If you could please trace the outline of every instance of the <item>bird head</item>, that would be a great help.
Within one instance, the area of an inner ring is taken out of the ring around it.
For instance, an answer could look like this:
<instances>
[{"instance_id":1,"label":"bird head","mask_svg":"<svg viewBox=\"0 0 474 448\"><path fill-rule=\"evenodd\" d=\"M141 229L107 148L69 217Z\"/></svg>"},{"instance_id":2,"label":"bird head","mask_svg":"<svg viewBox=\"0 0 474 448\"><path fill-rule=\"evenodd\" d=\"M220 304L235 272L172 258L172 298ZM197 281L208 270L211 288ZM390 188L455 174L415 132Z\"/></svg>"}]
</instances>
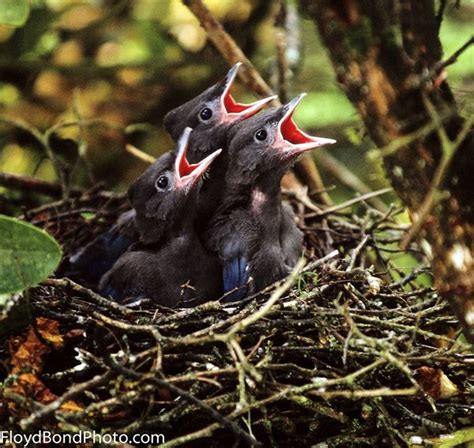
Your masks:
<instances>
[{"instance_id":1,"label":"bird head","mask_svg":"<svg viewBox=\"0 0 474 448\"><path fill-rule=\"evenodd\" d=\"M229 140L230 168L236 168L241 171L254 171L258 173L274 170L283 171L289 168L296 160L302 154L320 146L336 143L336 140L308 135L299 128L293 119L294 110L306 94L301 94L283 106L271 109L242 123L237 124L229 130Z\"/></svg>"},{"instance_id":2,"label":"bird head","mask_svg":"<svg viewBox=\"0 0 474 448\"><path fill-rule=\"evenodd\" d=\"M189 158L199 160L203 154L210 153L209 145L218 141L218 131L222 131L230 124L250 118L258 112L268 103L277 97L273 96L248 104L237 103L230 93L241 63L236 63L229 71L224 79L209 88L193 99L167 113L164 119L164 127L174 139L178 138L186 127L191 127L195 130L192 137L192 153Z\"/></svg>"},{"instance_id":3,"label":"bird head","mask_svg":"<svg viewBox=\"0 0 474 448\"><path fill-rule=\"evenodd\" d=\"M129 190L129 199L137 214L137 223L141 236L145 233L144 242L153 242L157 240L158 236L184 216L191 216L190 210L194 205L193 194L198 192L201 185L203 177L213 162L222 150L218 149L198 163L192 164L187 160L187 150L192 129L187 127L179 139L175 152L169 152L163 155L140 176L131 186Z\"/></svg>"}]
</instances>

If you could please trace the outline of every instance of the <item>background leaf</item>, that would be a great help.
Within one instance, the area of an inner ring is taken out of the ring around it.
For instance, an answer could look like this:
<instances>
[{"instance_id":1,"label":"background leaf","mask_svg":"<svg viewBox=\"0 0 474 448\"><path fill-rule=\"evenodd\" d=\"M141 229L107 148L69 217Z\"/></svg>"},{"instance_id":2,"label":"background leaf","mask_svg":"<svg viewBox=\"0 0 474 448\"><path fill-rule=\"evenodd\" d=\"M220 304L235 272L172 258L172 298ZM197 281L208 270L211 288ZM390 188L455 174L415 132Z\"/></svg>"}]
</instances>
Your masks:
<instances>
[{"instance_id":1,"label":"background leaf","mask_svg":"<svg viewBox=\"0 0 474 448\"><path fill-rule=\"evenodd\" d=\"M0 24L17 27L23 26L26 22L28 18L30 10L29 1L27 0L0 0Z\"/></svg>"},{"instance_id":2,"label":"background leaf","mask_svg":"<svg viewBox=\"0 0 474 448\"><path fill-rule=\"evenodd\" d=\"M44 231L32 225L10 217L0 215L0 294L13 293L24 289L29 286L35 285L45 278L55 270L61 260L62 252L58 243Z\"/></svg>"}]
</instances>

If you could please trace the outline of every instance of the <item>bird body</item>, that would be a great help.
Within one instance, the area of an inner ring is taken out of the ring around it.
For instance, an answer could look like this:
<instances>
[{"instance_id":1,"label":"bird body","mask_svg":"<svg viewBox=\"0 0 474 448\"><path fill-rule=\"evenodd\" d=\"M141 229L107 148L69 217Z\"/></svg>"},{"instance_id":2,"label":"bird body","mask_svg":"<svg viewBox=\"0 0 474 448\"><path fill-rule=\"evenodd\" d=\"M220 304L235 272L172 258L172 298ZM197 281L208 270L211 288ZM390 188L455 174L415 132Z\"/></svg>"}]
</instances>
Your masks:
<instances>
[{"instance_id":1,"label":"bird body","mask_svg":"<svg viewBox=\"0 0 474 448\"><path fill-rule=\"evenodd\" d=\"M226 133L229 124L249 118L265 106L274 96L248 104L237 103L231 95L231 89L240 66L240 62L231 68L225 78L189 101L167 113L164 120L164 126L176 142L187 126L194 129L189 137L187 159L191 165L199 162L219 148L225 148ZM64 269L64 275L81 282L95 290L100 279L131 246L140 242L146 244L152 243L154 221L141 215L137 217L135 209L120 215L117 224L94 240L88 245L70 257ZM201 230L222 199L223 183L227 167L228 153L224 150L220 157L212 164L197 198L199 202L195 222L196 227ZM162 164L172 164L177 152L168 152L160 158ZM150 231L138 233L136 219L141 222L140 227L150 227ZM141 233L145 240L139 238Z\"/></svg>"},{"instance_id":2,"label":"bird body","mask_svg":"<svg viewBox=\"0 0 474 448\"><path fill-rule=\"evenodd\" d=\"M191 165L187 160L186 156L191 128L186 128L178 144L177 154L171 153L155 162L129 189L130 200L136 212L135 221L140 237L141 243L121 256L100 281L99 290L105 295L109 295L120 301L128 297L148 297L158 304L171 307L217 298L222 290L220 276L220 266L217 259L202 246L194 228L194 219L197 205L196 196L202 183L202 177L221 150L216 151L198 163Z\"/></svg>"},{"instance_id":3,"label":"bird body","mask_svg":"<svg viewBox=\"0 0 474 448\"><path fill-rule=\"evenodd\" d=\"M287 275L302 254L303 235L296 225L294 211L282 202L280 187L281 179L300 154L315 148L335 141L307 135L292 120L293 112L304 95L299 96L287 104L256 115L274 96L246 105L237 103L229 93L240 64L236 64L221 81L186 103L172 110L165 116L164 126L174 140L180 138L176 149L160 157L129 189L129 197L133 210L123 214L115 225L70 260L75 267L95 269L95 282L100 275L99 291L120 301L128 297L148 297L165 306L189 306L218 297L224 290L226 302L238 300L247 294L256 292Z\"/></svg>"},{"instance_id":4,"label":"bird body","mask_svg":"<svg viewBox=\"0 0 474 448\"><path fill-rule=\"evenodd\" d=\"M246 294L255 292L283 277L291 270L302 252L302 235L294 222L292 212L282 204L280 188L281 178L300 154L324 144L333 143L333 140L309 136L301 131L292 120L292 115L302 96L299 96L285 106L267 111L242 123L237 123L230 128L228 136L228 147L229 159L223 204L216 212L206 233L206 240L209 248L217 253L223 264L223 283L225 292L237 289L226 298L230 301L238 300Z\"/></svg>"}]
</instances>

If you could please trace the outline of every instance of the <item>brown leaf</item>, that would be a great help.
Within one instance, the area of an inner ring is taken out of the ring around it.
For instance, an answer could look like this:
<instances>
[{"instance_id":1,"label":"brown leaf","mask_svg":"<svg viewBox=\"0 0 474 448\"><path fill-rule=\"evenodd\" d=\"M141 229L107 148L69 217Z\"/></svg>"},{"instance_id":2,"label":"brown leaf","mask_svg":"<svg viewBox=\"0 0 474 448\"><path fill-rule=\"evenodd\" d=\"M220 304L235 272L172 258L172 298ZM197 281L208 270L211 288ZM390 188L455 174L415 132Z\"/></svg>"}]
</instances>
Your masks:
<instances>
[{"instance_id":1,"label":"brown leaf","mask_svg":"<svg viewBox=\"0 0 474 448\"><path fill-rule=\"evenodd\" d=\"M460 393L459 389L444 373L441 369L437 369L425 366L422 366L415 371L415 377L424 391L436 400L449 398L459 394Z\"/></svg>"},{"instance_id":2,"label":"brown leaf","mask_svg":"<svg viewBox=\"0 0 474 448\"><path fill-rule=\"evenodd\" d=\"M12 337L9 341L9 349L11 357L12 374L16 374L23 371L28 370L34 372L40 372L43 365L43 358L44 354L50 351L50 347L44 344L38 337L32 326L29 326L25 335ZM63 339L59 332L59 323L53 320L39 317L36 321L37 330L44 340L50 342L56 350L61 347L63 343Z\"/></svg>"}]
</instances>

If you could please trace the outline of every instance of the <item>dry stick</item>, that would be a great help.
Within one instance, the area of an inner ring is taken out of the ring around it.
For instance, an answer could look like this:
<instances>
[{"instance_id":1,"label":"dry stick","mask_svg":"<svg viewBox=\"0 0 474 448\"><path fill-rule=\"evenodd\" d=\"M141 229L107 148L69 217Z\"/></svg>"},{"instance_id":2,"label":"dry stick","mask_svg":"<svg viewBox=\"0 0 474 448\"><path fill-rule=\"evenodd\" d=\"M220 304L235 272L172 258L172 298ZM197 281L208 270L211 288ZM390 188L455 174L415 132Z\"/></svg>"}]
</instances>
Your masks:
<instances>
[{"instance_id":1,"label":"dry stick","mask_svg":"<svg viewBox=\"0 0 474 448\"><path fill-rule=\"evenodd\" d=\"M127 144L126 147L126 151L134 156L138 159L146 163L153 164L156 159L152 156L139 149L131 144Z\"/></svg>"},{"instance_id":2,"label":"dry stick","mask_svg":"<svg viewBox=\"0 0 474 448\"><path fill-rule=\"evenodd\" d=\"M369 193L373 190L343 164L333 156L327 152L324 148L320 148L315 154L315 158L324 169L340 181L344 185L357 192L363 194ZM377 209L383 212L387 211L388 207L383 201L376 197L368 198L368 202Z\"/></svg>"},{"instance_id":3,"label":"dry stick","mask_svg":"<svg viewBox=\"0 0 474 448\"><path fill-rule=\"evenodd\" d=\"M378 359L372 363L344 377L332 380L315 381L311 383L300 386L290 386L275 394L261 400L252 403L245 407L231 413L227 418L232 419L239 417L246 414L251 410L261 408L267 405L287 398L293 395L300 395L311 391L315 389L326 388L330 386L342 384L351 384L360 376L386 363L386 359ZM163 444L162 447L170 448L181 445L187 442L210 436L215 430L219 429L219 424L214 423L202 429L192 433L177 438ZM407 389L408 393L412 396L411 389Z\"/></svg>"},{"instance_id":4,"label":"dry stick","mask_svg":"<svg viewBox=\"0 0 474 448\"><path fill-rule=\"evenodd\" d=\"M60 184L53 183L28 176L22 176L10 173L0 172L0 185L12 189L28 192L32 192L45 195L52 197L61 197L62 193L62 189ZM80 196L82 192L77 189L72 189L70 192L72 196Z\"/></svg>"},{"instance_id":5,"label":"dry stick","mask_svg":"<svg viewBox=\"0 0 474 448\"><path fill-rule=\"evenodd\" d=\"M226 342L231 340L232 337L265 316L271 309L274 304L282 297L284 293L288 291L295 281L303 267L305 262L302 258L297 264L290 275L283 284L276 289L266 303L257 311L241 321L232 326L227 333L217 338Z\"/></svg>"},{"instance_id":6,"label":"dry stick","mask_svg":"<svg viewBox=\"0 0 474 448\"><path fill-rule=\"evenodd\" d=\"M457 62L457 60L462 53L470 46L474 44L474 36L470 36L472 37L462 46L451 55L447 60L441 61L434 65L433 69L432 69L431 73L435 75L439 74L444 68Z\"/></svg>"},{"instance_id":7,"label":"dry stick","mask_svg":"<svg viewBox=\"0 0 474 448\"><path fill-rule=\"evenodd\" d=\"M165 388L171 392L181 397L190 403L195 405L211 416L214 420L218 421L218 425L230 430L238 437L249 444L251 446L261 446L261 443L244 431L237 425L229 420L214 409L190 393L189 393L183 389L155 376L148 376L134 371L116 363L111 357L105 359L108 366L126 377L132 378L136 380L147 381L154 383L160 387Z\"/></svg>"},{"instance_id":8,"label":"dry stick","mask_svg":"<svg viewBox=\"0 0 474 448\"><path fill-rule=\"evenodd\" d=\"M183 0L183 2L197 18L206 32L209 39L224 58L231 64L242 62L242 66L239 75L242 80L250 90L261 96L269 96L274 94L271 88L264 80L259 73L234 40L224 29L222 25L214 16L201 0ZM295 164L295 169L303 181L312 190L324 190L324 185L320 175L312 158L306 155ZM278 100L274 100L275 105L281 104Z\"/></svg>"},{"instance_id":9,"label":"dry stick","mask_svg":"<svg viewBox=\"0 0 474 448\"><path fill-rule=\"evenodd\" d=\"M107 299L87 288L82 286L67 278L58 279L50 278L42 282L43 284L58 287L66 287L71 289L76 292L80 293L86 296L94 302L100 305L113 310L121 314L126 316L133 315L134 311L128 308L113 301Z\"/></svg>"},{"instance_id":10,"label":"dry stick","mask_svg":"<svg viewBox=\"0 0 474 448\"><path fill-rule=\"evenodd\" d=\"M88 381L71 386L70 389L61 396L52 402L42 407L37 411L33 412L30 416L22 419L19 424L23 431L33 428L50 416L57 410L67 401L86 391L103 384L107 383L112 376L112 372L108 370L105 374L97 375Z\"/></svg>"},{"instance_id":11,"label":"dry stick","mask_svg":"<svg viewBox=\"0 0 474 448\"><path fill-rule=\"evenodd\" d=\"M361 398L389 396L406 396L415 395L419 392L419 388L415 387L402 389L391 389L387 387L383 387L378 389L358 390L342 390L326 392L327 391L312 391L308 394L324 398L326 400L338 397L349 398L347 399Z\"/></svg>"},{"instance_id":12,"label":"dry stick","mask_svg":"<svg viewBox=\"0 0 474 448\"><path fill-rule=\"evenodd\" d=\"M287 31L286 24L287 6L285 0L280 0L279 11L277 12L274 24L275 30L275 41L277 60L276 69L277 67L278 81L278 95L282 103L286 103L289 99L288 95L289 93L289 76L290 72L286 54L287 52Z\"/></svg>"},{"instance_id":13,"label":"dry stick","mask_svg":"<svg viewBox=\"0 0 474 448\"><path fill-rule=\"evenodd\" d=\"M392 187L388 187L382 189L365 194L332 207L330 207L319 212L307 214L306 217L310 218L311 217L318 217L333 213L344 209L373 197L377 196L393 191Z\"/></svg>"}]
</instances>

